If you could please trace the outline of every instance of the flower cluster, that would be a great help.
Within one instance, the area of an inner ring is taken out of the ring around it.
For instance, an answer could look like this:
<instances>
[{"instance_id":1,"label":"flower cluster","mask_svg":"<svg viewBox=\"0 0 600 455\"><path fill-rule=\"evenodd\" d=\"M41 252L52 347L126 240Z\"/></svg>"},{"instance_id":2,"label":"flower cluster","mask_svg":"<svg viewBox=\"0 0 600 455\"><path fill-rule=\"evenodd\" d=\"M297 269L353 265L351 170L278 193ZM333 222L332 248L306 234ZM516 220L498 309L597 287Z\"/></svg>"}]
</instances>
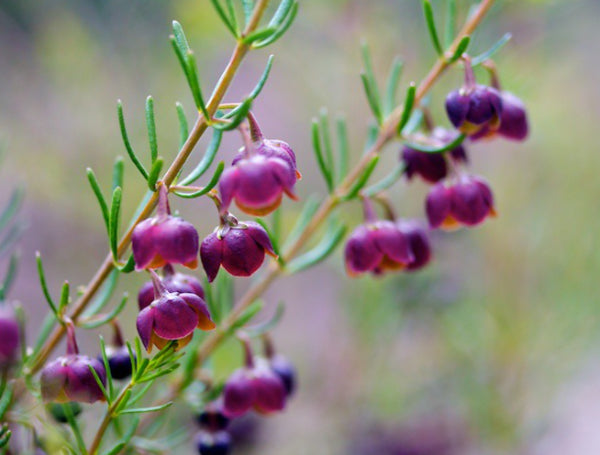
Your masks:
<instances>
[{"instance_id":1,"label":"flower cluster","mask_svg":"<svg viewBox=\"0 0 600 455\"><path fill-rule=\"evenodd\" d=\"M483 178L469 174L464 170L469 161L465 146L460 142L461 134L473 141L498 135L514 140L523 141L528 135L527 115L523 103L511 93L501 91L495 69L491 61L486 65L492 75L492 86L477 85L468 55L464 56L465 72L465 83L463 87L450 93L446 99L446 109L449 119L457 131L433 126L428 113L425 109L426 126L430 133L423 139L442 151L419 151L415 146L406 145L401 149L400 157L407 180L411 180L418 176L425 182L432 185L425 202L425 212L430 228L454 229L464 226L475 226L496 213L492 191L489 185ZM390 220L378 220L369 200L365 198L365 223L356 228L346 243L345 258L347 273L353 275L368 272L378 275L388 270L416 270L425 266L431 258L431 248L425 228L417 221L396 221L386 200L385 204Z\"/></svg>"}]
</instances>

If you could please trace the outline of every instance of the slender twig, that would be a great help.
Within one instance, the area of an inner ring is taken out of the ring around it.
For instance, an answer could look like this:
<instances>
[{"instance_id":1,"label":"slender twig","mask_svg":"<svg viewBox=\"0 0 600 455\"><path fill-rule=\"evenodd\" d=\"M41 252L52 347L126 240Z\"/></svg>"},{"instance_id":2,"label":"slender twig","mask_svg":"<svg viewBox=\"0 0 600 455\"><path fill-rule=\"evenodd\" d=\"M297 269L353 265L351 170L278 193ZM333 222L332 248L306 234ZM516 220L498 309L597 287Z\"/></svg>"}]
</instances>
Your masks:
<instances>
[{"instance_id":1,"label":"slender twig","mask_svg":"<svg viewBox=\"0 0 600 455\"><path fill-rule=\"evenodd\" d=\"M99 447L103 437L111 421L116 410L128 392L132 389L135 384L133 378L128 385L122 389L120 393L109 407L106 412L102 421L90 446L88 450L89 455L95 455Z\"/></svg>"}]
</instances>

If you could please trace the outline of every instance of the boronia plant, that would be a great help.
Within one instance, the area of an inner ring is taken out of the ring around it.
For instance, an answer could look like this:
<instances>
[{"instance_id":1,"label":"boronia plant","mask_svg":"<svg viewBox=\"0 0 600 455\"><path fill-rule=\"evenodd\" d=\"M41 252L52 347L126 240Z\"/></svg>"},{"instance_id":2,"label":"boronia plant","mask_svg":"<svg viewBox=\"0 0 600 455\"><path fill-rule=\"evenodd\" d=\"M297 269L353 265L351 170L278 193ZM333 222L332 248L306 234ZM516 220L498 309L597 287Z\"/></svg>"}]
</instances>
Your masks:
<instances>
[{"instance_id":1,"label":"boronia plant","mask_svg":"<svg viewBox=\"0 0 600 455\"><path fill-rule=\"evenodd\" d=\"M282 0L268 10L269 0L210 0L235 44L231 57L208 99L198 77L196 58L179 22L173 22L172 46L199 114L190 129L181 104L176 104L180 130L178 153L170 164L159 155L152 96L147 98L145 112L151 156L139 156L130 142L121 101L116 108L126 154L148 188L131 220L123 230L121 209L123 194L124 159L115 159L111 194L107 199L91 168L86 173L107 231L109 254L79 295L72 299L70 284L65 282L57 300L47 286L41 256L37 257L40 284L50 309L35 341L24 340L23 312L6 297L17 265L14 257L0 291L0 364L2 368L0 408L0 446L12 453L75 453L79 454L164 453L181 443L180 432L159 439L154 436L173 401L189 399L191 389L199 434L182 436L195 442L199 454L228 454L232 440L227 432L230 421L253 411L266 416L284 411L298 383L292 362L276 352L270 332L282 317L282 305L267 322L252 323L263 306L260 297L275 279L307 269L325 260L345 239L345 266L349 276L417 271L427 266L433 258L429 230L476 226L496 213L490 184L469 170L468 142L503 137L521 142L528 134L526 110L519 98L501 88L492 57L509 39L507 34L485 53L471 56L471 36L495 1L475 3L457 34L454 0L447 1L445 43L439 37L431 1L423 0L424 17L438 58L420 83L408 83L402 103L396 100L403 62L394 61L383 96L376 82L367 45L363 44L364 71L360 74L374 120L363 156L353 164L344 120L338 120L339 149L333 150L326 113L313 121L312 132L315 159L329 192L319 200L307 199L291 232L283 232L279 220L288 200L297 200L296 187L302 184L300 171L312 164L297 160L292 146L263 120L264 134L251 110L268 78L274 56L269 56L263 75L249 95L235 104L222 102L246 54L277 42L292 24L299 9L297 0ZM398 219L385 191L405 176L432 184L423 202L424 220ZM124 341L120 325L133 326L134 321L117 319L129 300L126 294L109 310L119 276L133 273L146 273L148 281L138 292L137 338ZM170 212L169 201L175 198L193 199L207 197L215 203L214 218L203 221L215 230L202 240L192 224ZM447 95L445 106L453 131L434 125L427 104L445 102L425 97L450 67L462 68L465 83ZM241 348L239 367L221 384L208 361L217 347L236 337ZM381 181L370 182L381 153L392 142L401 150L397 167ZM98 352L80 352L76 335L105 325L112 334L109 344L100 338ZM346 237L349 227L339 222L335 213L356 202L364 206L364 220ZM230 165L217 159L224 134L239 135L240 150ZM80 429L88 406L105 409L91 437ZM254 278L245 294L234 299L232 276ZM0 218L0 228L5 229L15 212L21 196L18 191ZM200 160L191 155L204 134L213 137ZM55 422L37 426L32 416L47 411ZM491 81L476 80L473 67L486 67ZM183 165L193 159L198 165L187 175L182 174ZM11 233L1 244L3 255L10 244ZM66 353L56 349L66 337ZM30 404L44 401L44 408Z\"/></svg>"}]
</instances>

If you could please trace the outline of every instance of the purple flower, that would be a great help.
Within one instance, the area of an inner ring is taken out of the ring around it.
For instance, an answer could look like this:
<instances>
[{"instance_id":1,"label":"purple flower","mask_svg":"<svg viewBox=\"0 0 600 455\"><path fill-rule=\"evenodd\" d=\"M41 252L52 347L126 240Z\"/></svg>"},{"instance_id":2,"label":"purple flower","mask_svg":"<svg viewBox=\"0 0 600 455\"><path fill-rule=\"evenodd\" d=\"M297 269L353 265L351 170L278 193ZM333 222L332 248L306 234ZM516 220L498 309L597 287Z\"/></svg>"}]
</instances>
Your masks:
<instances>
[{"instance_id":1,"label":"purple flower","mask_svg":"<svg viewBox=\"0 0 600 455\"><path fill-rule=\"evenodd\" d=\"M463 177L454 185L447 187L442 183L435 185L430 191L426 200L426 211L430 226L436 228L454 229L462 225L471 226L477 225L489 216L495 216L493 196L488 184L480 177Z\"/></svg>"},{"instance_id":2,"label":"purple flower","mask_svg":"<svg viewBox=\"0 0 600 455\"><path fill-rule=\"evenodd\" d=\"M446 110L451 123L461 132L470 136L475 134L485 129L492 131L499 129L503 105L500 93L495 89L491 87L480 85L473 85L475 86L464 87L449 94L446 99Z\"/></svg>"},{"instance_id":3,"label":"purple flower","mask_svg":"<svg viewBox=\"0 0 600 455\"><path fill-rule=\"evenodd\" d=\"M189 293L178 294L164 290L161 295L139 313L136 324L140 339L149 353L154 345L160 350L173 340L177 340L176 349L183 347L190 341L196 328L203 330L211 330L216 327L212 320L207 306L203 299L195 294Z\"/></svg>"},{"instance_id":4,"label":"purple flower","mask_svg":"<svg viewBox=\"0 0 600 455\"><path fill-rule=\"evenodd\" d=\"M4 368L12 364L15 360L19 351L21 330L20 326L13 309L7 303L0 303L0 368Z\"/></svg>"},{"instance_id":5,"label":"purple flower","mask_svg":"<svg viewBox=\"0 0 600 455\"><path fill-rule=\"evenodd\" d=\"M289 396L293 393L296 388L296 372L294 366L284 357L280 355L275 355L271 358L269 358L269 365L271 369L282 381L284 385L286 391L286 395Z\"/></svg>"},{"instance_id":6,"label":"purple flower","mask_svg":"<svg viewBox=\"0 0 600 455\"><path fill-rule=\"evenodd\" d=\"M283 410L285 406L286 396L286 388L281 378L269 368L264 360L256 366L238 369L228 378L223 391L223 409L225 414L231 418L240 416L252 409L260 413L265 414Z\"/></svg>"},{"instance_id":7,"label":"purple flower","mask_svg":"<svg viewBox=\"0 0 600 455\"><path fill-rule=\"evenodd\" d=\"M392 221L380 220L358 226L351 235L345 247L345 257L346 269L349 275L355 275L369 271L376 274L380 274L386 270L396 270L405 268L415 259L407 238Z\"/></svg>"},{"instance_id":8,"label":"purple flower","mask_svg":"<svg viewBox=\"0 0 600 455\"><path fill-rule=\"evenodd\" d=\"M223 412L223 406L221 401L209 403L201 413L197 415L196 420L201 427L211 432L215 432L224 430L228 427L230 420Z\"/></svg>"},{"instance_id":9,"label":"purple flower","mask_svg":"<svg viewBox=\"0 0 600 455\"><path fill-rule=\"evenodd\" d=\"M105 399L101 389L89 368L90 366L94 369L103 385L106 384L106 373L103 364L97 360L84 355L74 354L59 357L46 365L42 371L40 381L42 397L45 402L50 401L64 403L72 401L90 403Z\"/></svg>"},{"instance_id":10,"label":"purple flower","mask_svg":"<svg viewBox=\"0 0 600 455\"><path fill-rule=\"evenodd\" d=\"M199 240L197 232L193 225L179 218L169 215L163 216L159 215L140 222L135 228L132 234L132 248L137 270L161 268L167 264L178 263L190 268L196 268L198 264L197 256L199 244Z\"/></svg>"},{"instance_id":11,"label":"purple flower","mask_svg":"<svg viewBox=\"0 0 600 455\"><path fill-rule=\"evenodd\" d=\"M240 209L246 213L257 216L263 216L275 210L280 204L284 193L293 199L297 199L294 193L295 183L301 176L297 169L295 154L289 145L282 141L265 139L253 115L248 115L251 137L243 130L245 145L239 152L232 162L232 166L223 173L219 183L219 188L222 204L222 211L226 212L234 199Z\"/></svg>"},{"instance_id":12,"label":"purple flower","mask_svg":"<svg viewBox=\"0 0 600 455\"><path fill-rule=\"evenodd\" d=\"M202 299L204 299L204 291L199 280L193 276L179 273L175 273L172 267L168 266L164 268L169 270L162 279L162 283L166 290L170 292L181 293L190 293L195 294ZM138 293L138 301L139 309L142 310L155 300L155 293L153 283L151 280L143 284Z\"/></svg>"},{"instance_id":13,"label":"purple flower","mask_svg":"<svg viewBox=\"0 0 600 455\"><path fill-rule=\"evenodd\" d=\"M502 92L502 99L503 107L500 125L498 133L506 138L518 141L523 141L527 137L529 129L526 110L522 101L510 92Z\"/></svg>"},{"instance_id":14,"label":"purple flower","mask_svg":"<svg viewBox=\"0 0 600 455\"><path fill-rule=\"evenodd\" d=\"M213 433L203 431L198 433L196 440L196 445L199 455L225 455L229 454L231 445L231 437L227 432L221 431Z\"/></svg>"},{"instance_id":15,"label":"purple flower","mask_svg":"<svg viewBox=\"0 0 600 455\"><path fill-rule=\"evenodd\" d=\"M111 346L107 346L106 349L108 364L112 378L120 380L128 378L132 373L132 364L129 352L126 346L115 347ZM99 362L103 362L101 354L98 358Z\"/></svg>"},{"instance_id":16,"label":"purple flower","mask_svg":"<svg viewBox=\"0 0 600 455\"><path fill-rule=\"evenodd\" d=\"M397 224L399 229L406 237L408 239L409 247L413 254L413 260L407 265L406 270L411 271L419 270L427 265L431 259L431 248L428 236L425 230L422 226L420 222L413 220L400 220Z\"/></svg>"},{"instance_id":17,"label":"purple flower","mask_svg":"<svg viewBox=\"0 0 600 455\"><path fill-rule=\"evenodd\" d=\"M202 263L210 282L214 280L221 265L230 273L235 276L251 276L262 264L266 253L274 257L276 256L267 233L264 228L254 221L243 221L233 225L228 225L218 228L201 242L200 254Z\"/></svg>"}]
</instances>

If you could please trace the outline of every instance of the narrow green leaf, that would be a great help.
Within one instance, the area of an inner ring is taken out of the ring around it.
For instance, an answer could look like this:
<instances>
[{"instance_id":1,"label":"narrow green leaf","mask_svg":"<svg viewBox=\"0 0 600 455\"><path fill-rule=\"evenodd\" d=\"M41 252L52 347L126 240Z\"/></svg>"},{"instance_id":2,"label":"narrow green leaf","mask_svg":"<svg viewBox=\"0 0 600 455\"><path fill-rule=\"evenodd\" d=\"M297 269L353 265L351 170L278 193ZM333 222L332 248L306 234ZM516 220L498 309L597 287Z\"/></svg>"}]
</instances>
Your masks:
<instances>
[{"instance_id":1,"label":"narrow green leaf","mask_svg":"<svg viewBox=\"0 0 600 455\"><path fill-rule=\"evenodd\" d=\"M95 369L94 369L92 365L88 364L88 368L92 374L96 382L100 389L108 404L110 405L111 401L111 398L108 393L104 385Z\"/></svg>"},{"instance_id":2,"label":"narrow green leaf","mask_svg":"<svg viewBox=\"0 0 600 455\"><path fill-rule=\"evenodd\" d=\"M33 350L34 354L32 354L29 358L29 362L36 357L35 353L39 353L42 346L46 341L49 335L56 323L57 319L54 311L46 315L42 324L39 331Z\"/></svg>"},{"instance_id":3,"label":"narrow green leaf","mask_svg":"<svg viewBox=\"0 0 600 455\"><path fill-rule=\"evenodd\" d=\"M239 318L234 322L227 332L229 333L233 333L240 328L243 327L250 321L263 309L264 303L262 300L257 300L250 305L249 305Z\"/></svg>"},{"instance_id":4,"label":"narrow green leaf","mask_svg":"<svg viewBox=\"0 0 600 455\"><path fill-rule=\"evenodd\" d=\"M107 230L108 232L109 226L109 216L108 207L105 199L103 195L96 177L92 169L87 167L86 173L91 187L97 199Z\"/></svg>"},{"instance_id":5,"label":"narrow green leaf","mask_svg":"<svg viewBox=\"0 0 600 455\"><path fill-rule=\"evenodd\" d=\"M331 170L332 180L335 182L335 172L333 148L330 134L330 130L328 114L327 110L325 108L321 108L319 118L322 141L327 168Z\"/></svg>"},{"instance_id":6,"label":"narrow green leaf","mask_svg":"<svg viewBox=\"0 0 600 455\"><path fill-rule=\"evenodd\" d=\"M248 96L252 100L256 99L261 92L267 80L271 70L274 57L274 55L270 55L268 59L267 64L259 80L254 88ZM236 116L241 109L242 105L240 105L235 108L231 110L222 117L226 119Z\"/></svg>"},{"instance_id":7,"label":"narrow green leaf","mask_svg":"<svg viewBox=\"0 0 600 455\"><path fill-rule=\"evenodd\" d=\"M89 318L100 312L109 301L113 293L116 288L118 281L119 272L116 270L112 270L107 279L99 292L97 293L95 298L92 302L88 307L86 311L82 316L83 319Z\"/></svg>"},{"instance_id":8,"label":"narrow green leaf","mask_svg":"<svg viewBox=\"0 0 600 455\"><path fill-rule=\"evenodd\" d=\"M456 19L456 0L447 0L446 20L445 27L445 37L444 41L445 45L445 48L448 48L454 40Z\"/></svg>"},{"instance_id":9,"label":"narrow green leaf","mask_svg":"<svg viewBox=\"0 0 600 455\"><path fill-rule=\"evenodd\" d=\"M396 57L393 62L389 74L386 86L386 93L384 101L384 111L387 116L392 112L396 105L397 94L397 90L402 72L403 66L403 61L398 57Z\"/></svg>"},{"instance_id":10,"label":"narrow green leaf","mask_svg":"<svg viewBox=\"0 0 600 455\"><path fill-rule=\"evenodd\" d=\"M244 12L245 24L247 25L252 15L254 7L254 1L252 0L242 0L242 3Z\"/></svg>"},{"instance_id":11,"label":"narrow green leaf","mask_svg":"<svg viewBox=\"0 0 600 455\"><path fill-rule=\"evenodd\" d=\"M0 419L3 419L9 407L12 400L13 394L13 383L9 382L6 386L2 395L0 399Z\"/></svg>"},{"instance_id":12,"label":"narrow green leaf","mask_svg":"<svg viewBox=\"0 0 600 455\"><path fill-rule=\"evenodd\" d=\"M361 53L365 70L361 73L361 77L369 103L373 112L379 123L382 121L381 99L373 68L372 60L370 50L366 41L361 42Z\"/></svg>"},{"instance_id":13,"label":"narrow green leaf","mask_svg":"<svg viewBox=\"0 0 600 455\"><path fill-rule=\"evenodd\" d=\"M5 299L12 286L15 277L19 259L19 255L17 253L13 253L10 259L6 274L0 289L0 301Z\"/></svg>"},{"instance_id":14,"label":"narrow green leaf","mask_svg":"<svg viewBox=\"0 0 600 455\"><path fill-rule=\"evenodd\" d=\"M339 165L338 182L341 182L346 176L348 172L349 168L349 159L350 151L348 135L346 121L344 117L341 116L336 119L336 128L338 144L339 153L339 157L338 161Z\"/></svg>"},{"instance_id":15,"label":"narrow green leaf","mask_svg":"<svg viewBox=\"0 0 600 455\"><path fill-rule=\"evenodd\" d=\"M84 440L83 436L73 413L70 403L67 403L62 405L64 413L75 437L78 448L81 455L87 455L88 453Z\"/></svg>"},{"instance_id":16,"label":"narrow green leaf","mask_svg":"<svg viewBox=\"0 0 600 455\"><path fill-rule=\"evenodd\" d=\"M389 174L381 180L373 185L363 190L362 192L366 197L371 197L391 187L394 183L398 181L404 173L406 168L404 164L400 164Z\"/></svg>"},{"instance_id":17,"label":"narrow green leaf","mask_svg":"<svg viewBox=\"0 0 600 455\"><path fill-rule=\"evenodd\" d=\"M125 264L115 264L115 267L119 272L124 273L131 273L135 268L135 261L132 253L129 257Z\"/></svg>"},{"instance_id":18,"label":"narrow green leaf","mask_svg":"<svg viewBox=\"0 0 600 455\"><path fill-rule=\"evenodd\" d=\"M430 146L416 143L412 142L405 142L404 145L415 150L427 153L442 153L455 148L459 146L463 142L466 137L466 134L460 134L457 138L453 140L453 141L441 146Z\"/></svg>"},{"instance_id":19,"label":"narrow green leaf","mask_svg":"<svg viewBox=\"0 0 600 455\"><path fill-rule=\"evenodd\" d=\"M70 293L70 287L68 281L65 281L62 287L58 310L59 314L63 314L63 312L66 307L69 303Z\"/></svg>"},{"instance_id":20,"label":"narrow green leaf","mask_svg":"<svg viewBox=\"0 0 600 455\"><path fill-rule=\"evenodd\" d=\"M252 43L270 38L277 30L276 28L268 27L256 31L244 37L242 41L246 44L251 45Z\"/></svg>"},{"instance_id":21,"label":"narrow green leaf","mask_svg":"<svg viewBox=\"0 0 600 455\"><path fill-rule=\"evenodd\" d=\"M235 115L233 115L228 123L222 124L216 123L212 124L212 128L222 131L230 131L236 129L244 120L247 116L251 108L253 100L250 96L243 101L243 102L236 111Z\"/></svg>"},{"instance_id":22,"label":"narrow green leaf","mask_svg":"<svg viewBox=\"0 0 600 455\"><path fill-rule=\"evenodd\" d=\"M321 146L321 142L319 130L319 124L317 119L313 119L312 124L312 138L313 148L319 167L327 185L328 190L330 193L333 191L334 187L333 177L331 171L328 167Z\"/></svg>"},{"instance_id":23,"label":"narrow green leaf","mask_svg":"<svg viewBox=\"0 0 600 455\"><path fill-rule=\"evenodd\" d=\"M351 200L358 196L360 191L366 184L368 180L372 174L379 160L379 155L377 155L372 158L359 178L355 182L352 186L348 191L348 193L342 199L346 201Z\"/></svg>"},{"instance_id":24,"label":"narrow green leaf","mask_svg":"<svg viewBox=\"0 0 600 455\"><path fill-rule=\"evenodd\" d=\"M205 105L200 86L199 81L196 62L195 57L193 51L189 50L185 56L189 71L190 77L189 81L191 90L197 107L203 114L208 123L210 120L210 116Z\"/></svg>"},{"instance_id":25,"label":"narrow green leaf","mask_svg":"<svg viewBox=\"0 0 600 455\"><path fill-rule=\"evenodd\" d=\"M423 9L425 18L430 36L434 47L437 53L440 57L443 56L443 50L441 46L437 30L435 23L433 9L430 0L423 0Z\"/></svg>"},{"instance_id":26,"label":"narrow green leaf","mask_svg":"<svg viewBox=\"0 0 600 455\"><path fill-rule=\"evenodd\" d=\"M219 130L213 129L213 134L211 140L205 153L201 160L194 170L185 178L179 183L184 186L190 185L200 178L209 168L214 160L220 145L223 133Z\"/></svg>"},{"instance_id":27,"label":"narrow green leaf","mask_svg":"<svg viewBox=\"0 0 600 455\"><path fill-rule=\"evenodd\" d=\"M269 27L273 27L277 28L281 25L290 12L294 4L294 0L282 0L279 5L277 9L269 23Z\"/></svg>"},{"instance_id":28,"label":"narrow green leaf","mask_svg":"<svg viewBox=\"0 0 600 455\"><path fill-rule=\"evenodd\" d=\"M416 91L416 85L413 83L411 83L408 88L406 94L404 104L404 109L400 118L397 130L398 134L402 135L402 131L410 118L413 108L415 99Z\"/></svg>"},{"instance_id":29,"label":"narrow green leaf","mask_svg":"<svg viewBox=\"0 0 600 455\"><path fill-rule=\"evenodd\" d=\"M114 260L118 260L118 250L120 210L122 194L121 187L116 187L113 192L109 222L110 228L109 237L109 241Z\"/></svg>"},{"instance_id":30,"label":"narrow green leaf","mask_svg":"<svg viewBox=\"0 0 600 455\"><path fill-rule=\"evenodd\" d=\"M235 34L236 36L240 36L239 24L238 23L236 14L234 6L232 0L226 0L226 2L228 13L229 18L232 25L236 32Z\"/></svg>"},{"instance_id":31,"label":"narrow green leaf","mask_svg":"<svg viewBox=\"0 0 600 455\"><path fill-rule=\"evenodd\" d=\"M36 257L37 269L42 290L45 298L53 313L55 314L56 318L60 320L59 314L56 306L52 298L48 289L44 271L40 251L36 252Z\"/></svg>"},{"instance_id":32,"label":"narrow green leaf","mask_svg":"<svg viewBox=\"0 0 600 455\"><path fill-rule=\"evenodd\" d=\"M108 393L110 397L110 404L115 396L114 383L111 372L110 366L108 360L108 356L106 350L106 345L103 337L100 336L101 353L103 365L105 369L107 379Z\"/></svg>"},{"instance_id":33,"label":"narrow green leaf","mask_svg":"<svg viewBox=\"0 0 600 455\"><path fill-rule=\"evenodd\" d=\"M181 24L177 21L172 21L172 26L174 34L175 43L180 51L181 55L185 55L190 49L189 45Z\"/></svg>"},{"instance_id":34,"label":"narrow green leaf","mask_svg":"<svg viewBox=\"0 0 600 455\"><path fill-rule=\"evenodd\" d=\"M373 88L370 84L368 76L364 73L361 73L361 79L363 83L363 87L367 98L368 103L372 112L376 119L378 124L381 125L383 121L381 107L375 94Z\"/></svg>"},{"instance_id":35,"label":"narrow green leaf","mask_svg":"<svg viewBox=\"0 0 600 455\"><path fill-rule=\"evenodd\" d=\"M290 273L296 273L316 265L326 259L335 249L343 239L347 230L346 226L342 225L336 225L332 223L321 242L313 249L302 255L288 264L288 269Z\"/></svg>"},{"instance_id":36,"label":"narrow green leaf","mask_svg":"<svg viewBox=\"0 0 600 455\"><path fill-rule=\"evenodd\" d=\"M457 47L454 53L450 59L448 61L449 65L457 61L466 51L469 45L471 37L467 35L462 38Z\"/></svg>"},{"instance_id":37,"label":"narrow green leaf","mask_svg":"<svg viewBox=\"0 0 600 455\"><path fill-rule=\"evenodd\" d=\"M177 102L176 107L179 124L180 140L180 150L187 140L189 133L188 123L186 117L183 107L181 103Z\"/></svg>"},{"instance_id":38,"label":"narrow green leaf","mask_svg":"<svg viewBox=\"0 0 600 455\"><path fill-rule=\"evenodd\" d=\"M158 156L158 150L155 119L153 98L149 95L146 100L145 109L145 113L148 135L150 149L151 163L155 162Z\"/></svg>"},{"instance_id":39,"label":"narrow green leaf","mask_svg":"<svg viewBox=\"0 0 600 455\"><path fill-rule=\"evenodd\" d=\"M132 406L145 396L145 395L153 385L152 383L148 383L133 396L128 402L130 406Z\"/></svg>"},{"instance_id":40,"label":"narrow green leaf","mask_svg":"<svg viewBox=\"0 0 600 455\"><path fill-rule=\"evenodd\" d=\"M109 451L104 455L116 455L121 454L124 448L128 445L135 433L138 427L140 422L139 418L136 417L129 428L126 433L116 445Z\"/></svg>"},{"instance_id":41,"label":"narrow green leaf","mask_svg":"<svg viewBox=\"0 0 600 455\"><path fill-rule=\"evenodd\" d=\"M217 13L227 28L232 34L232 35L237 38L238 34L233 24L232 24L225 11L220 4L218 0L210 0Z\"/></svg>"},{"instance_id":42,"label":"narrow green leaf","mask_svg":"<svg viewBox=\"0 0 600 455\"><path fill-rule=\"evenodd\" d=\"M218 183L221 175L223 172L226 164L222 161L219 162L211 179L203 189L192 193L186 193L178 191L174 193L179 197L186 198L196 198L206 194L212 190Z\"/></svg>"},{"instance_id":43,"label":"narrow green leaf","mask_svg":"<svg viewBox=\"0 0 600 455\"><path fill-rule=\"evenodd\" d=\"M495 54L509 41L512 37L511 33L507 33L501 37L492 47L485 52L475 57L471 61L472 67L476 67L492 57Z\"/></svg>"},{"instance_id":44,"label":"narrow green leaf","mask_svg":"<svg viewBox=\"0 0 600 455\"><path fill-rule=\"evenodd\" d=\"M114 163L113 167L112 182L112 189L118 186L122 188L123 186L124 164L123 157L117 156Z\"/></svg>"},{"instance_id":45,"label":"narrow green leaf","mask_svg":"<svg viewBox=\"0 0 600 455\"><path fill-rule=\"evenodd\" d=\"M117 415L126 407L128 406L130 397L132 393L131 389L129 389L124 392L123 396L116 407L113 414Z\"/></svg>"},{"instance_id":46,"label":"narrow green leaf","mask_svg":"<svg viewBox=\"0 0 600 455\"><path fill-rule=\"evenodd\" d=\"M126 303L128 299L128 295L126 292L118 305L110 312L102 317L96 317L88 321L82 320L78 321L78 326L79 326L85 329L94 329L102 326L108 323L117 317L122 311L125 307Z\"/></svg>"},{"instance_id":47,"label":"narrow green leaf","mask_svg":"<svg viewBox=\"0 0 600 455\"><path fill-rule=\"evenodd\" d=\"M320 199L315 195L310 195L307 199L301 212L293 228L289 233L283 247L285 251L290 245L294 244L305 229L320 206Z\"/></svg>"},{"instance_id":48,"label":"narrow green leaf","mask_svg":"<svg viewBox=\"0 0 600 455\"><path fill-rule=\"evenodd\" d=\"M4 229L9 223L17 212L20 206L23 199L24 194L24 190L21 188L16 188L12 193L8 203L0 215L0 231Z\"/></svg>"},{"instance_id":49,"label":"narrow green leaf","mask_svg":"<svg viewBox=\"0 0 600 455\"><path fill-rule=\"evenodd\" d=\"M275 312L271 318L263 322L250 327L245 328L244 331L248 336L253 337L257 337L262 335L274 329L278 324L283 316L285 310L285 306L283 302L279 302Z\"/></svg>"},{"instance_id":50,"label":"narrow green leaf","mask_svg":"<svg viewBox=\"0 0 600 455\"><path fill-rule=\"evenodd\" d=\"M156 184L158 180L164 164L164 160L159 156L154 162L150 171L148 179L148 186L151 191L156 191Z\"/></svg>"},{"instance_id":51,"label":"narrow green leaf","mask_svg":"<svg viewBox=\"0 0 600 455\"><path fill-rule=\"evenodd\" d=\"M297 1L294 1L289 13L276 31L268 38L262 41L256 42L253 45L254 48L262 48L267 46L275 42L284 35L293 23L298 11L298 5Z\"/></svg>"},{"instance_id":52,"label":"narrow green leaf","mask_svg":"<svg viewBox=\"0 0 600 455\"><path fill-rule=\"evenodd\" d=\"M367 134L367 138L364 149L365 151L366 152L372 148L376 141L379 135L380 127L376 124L370 124L368 128Z\"/></svg>"},{"instance_id":53,"label":"narrow green leaf","mask_svg":"<svg viewBox=\"0 0 600 455\"><path fill-rule=\"evenodd\" d=\"M148 177L148 173L144 166L139 160L132 147L129 140L124 118L122 102L118 99L117 106L118 120L122 138L128 155L132 162L145 179L149 178Z\"/></svg>"}]
</instances>

